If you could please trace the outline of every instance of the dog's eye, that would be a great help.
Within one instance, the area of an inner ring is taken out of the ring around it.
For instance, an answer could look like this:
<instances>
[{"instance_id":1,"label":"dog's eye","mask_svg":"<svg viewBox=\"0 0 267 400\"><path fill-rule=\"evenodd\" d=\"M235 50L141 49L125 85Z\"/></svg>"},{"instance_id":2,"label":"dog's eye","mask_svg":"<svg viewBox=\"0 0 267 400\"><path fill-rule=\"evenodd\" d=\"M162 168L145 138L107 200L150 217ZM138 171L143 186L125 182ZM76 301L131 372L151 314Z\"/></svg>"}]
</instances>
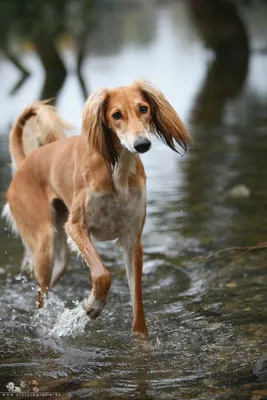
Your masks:
<instances>
[{"instance_id":1,"label":"dog's eye","mask_svg":"<svg viewBox=\"0 0 267 400\"><path fill-rule=\"evenodd\" d=\"M116 112L111 116L116 120L118 120L122 118L122 116L121 112L118 111Z\"/></svg>"},{"instance_id":2,"label":"dog's eye","mask_svg":"<svg viewBox=\"0 0 267 400\"><path fill-rule=\"evenodd\" d=\"M140 109L141 114L146 114L148 110L148 107L146 106L140 106L139 111Z\"/></svg>"}]
</instances>

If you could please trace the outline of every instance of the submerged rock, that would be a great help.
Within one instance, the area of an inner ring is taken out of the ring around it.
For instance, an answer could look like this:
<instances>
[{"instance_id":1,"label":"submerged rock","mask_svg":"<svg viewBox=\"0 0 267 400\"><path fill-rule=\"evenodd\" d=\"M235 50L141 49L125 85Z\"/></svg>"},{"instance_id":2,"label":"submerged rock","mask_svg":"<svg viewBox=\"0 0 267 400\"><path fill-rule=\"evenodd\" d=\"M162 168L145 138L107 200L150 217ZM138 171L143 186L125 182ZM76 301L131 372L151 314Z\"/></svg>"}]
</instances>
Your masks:
<instances>
[{"instance_id":1,"label":"submerged rock","mask_svg":"<svg viewBox=\"0 0 267 400\"><path fill-rule=\"evenodd\" d=\"M227 194L229 198L249 198L251 194L251 192L249 188L245 185L243 184L239 184L230 189Z\"/></svg>"},{"instance_id":2,"label":"submerged rock","mask_svg":"<svg viewBox=\"0 0 267 400\"><path fill-rule=\"evenodd\" d=\"M267 356L264 356L258 361L253 371L258 380L262 382L266 382L267 378Z\"/></svg>"}]
</instances>

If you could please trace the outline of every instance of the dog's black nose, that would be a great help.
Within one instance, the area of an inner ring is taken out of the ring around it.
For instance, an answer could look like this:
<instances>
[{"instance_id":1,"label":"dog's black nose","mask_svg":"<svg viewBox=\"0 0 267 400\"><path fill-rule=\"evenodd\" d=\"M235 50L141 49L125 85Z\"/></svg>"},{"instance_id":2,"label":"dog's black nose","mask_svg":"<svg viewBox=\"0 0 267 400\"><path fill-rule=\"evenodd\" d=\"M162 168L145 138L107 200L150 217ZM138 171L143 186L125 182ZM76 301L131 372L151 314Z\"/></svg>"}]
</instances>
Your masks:
<instances>
[{"instance_id":1,"label":"dog's black nose","mask_svg":"<svg viewBox=\"0 0 267 400\"><path fill-rule=\"evenodd\" d=\"M139 153L144 153L150 149L151 143L148 139L144 137L140 137L134 142L134 146L135 150Z\"/></svg>"}]
</instances>

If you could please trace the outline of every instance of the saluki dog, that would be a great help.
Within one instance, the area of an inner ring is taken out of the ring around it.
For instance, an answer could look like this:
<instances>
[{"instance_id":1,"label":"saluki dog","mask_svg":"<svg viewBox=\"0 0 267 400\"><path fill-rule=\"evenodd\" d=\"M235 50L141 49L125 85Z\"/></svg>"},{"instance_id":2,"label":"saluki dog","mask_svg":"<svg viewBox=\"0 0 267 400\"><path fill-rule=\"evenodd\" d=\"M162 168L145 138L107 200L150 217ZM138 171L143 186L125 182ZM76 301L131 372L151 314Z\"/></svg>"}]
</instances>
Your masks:
<instances>
[{"instance_id":1,"label":"saluki dog","mask_svg":"<svg viewBox=\"0 0 267 400\"><path fill-rule=\"evenodd\" d=\"M84 106L81 135L54 141L34 150L26 157L22 141L22 131L27 120L34 116L42 129L47 130L56 137L56 131L62 128L64 123L52 109L47 110L47 105L38 103L26 108L14 124L10 136L10 152L16 171L7 193L7 204L3 212L12 222L19 234L25 247L24 265L30 266L39 285L39 308L43 305L44 298L50 287L64 274L68 261L69 249L79 251L89 267L92 281L92 290L90 296L83 301L83 307L90 318L94 319L99 316L106 302L111 284L110 272L105 268L92 242L92 238L101 241L105 241L117 239L123 251L133 311L132 331L142 337L147 337L147 332L142 299L142 281L143 249L141 240L146 214L146 175L139 154L147 152L151 147L151 138L154 134L173 150L178 151L178 145L185 151L191 137L174 109L159 90L149 82L142 80L137 80L130 86L99 90L90 95Z\"/></svg>"}]
</instances>

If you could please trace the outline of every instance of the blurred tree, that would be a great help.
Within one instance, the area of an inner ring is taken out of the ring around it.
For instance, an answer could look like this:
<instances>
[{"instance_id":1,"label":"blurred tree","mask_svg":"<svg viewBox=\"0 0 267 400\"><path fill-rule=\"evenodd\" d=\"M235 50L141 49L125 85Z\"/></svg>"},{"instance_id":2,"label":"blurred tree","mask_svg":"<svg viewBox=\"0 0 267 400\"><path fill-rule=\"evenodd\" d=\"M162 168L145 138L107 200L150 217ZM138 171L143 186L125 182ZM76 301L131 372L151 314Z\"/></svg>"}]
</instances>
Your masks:
<instances>
[{"instance_id":1,"label":"blurred tree","mask_svg":"<svg viewBox=\"0 0 267 400\"><path fill-rule=\"evenodd\" d=\"M230 1L220 0L189 0L190 8L195 25L198 29L205 46L213 51L214 57L208 69L205 80L196 100L192 115L193 122L201 122L210 123L220 122L224 106L226 100L236 95L242 88L246 78L247 74L249 54L249 42L245 27L237 11L235 4Z\"/></svg>"},{"instance_id":2,"label":"blurred tree","mask_svg":"<svg viewBox=\"0 0 267 400\"><path fill-rule=\"evenodd\" d=\"M1 0L0 5L0 46L8 57L22 72L25 77L28 73L27 69L20 63L19 58L12 51L14 41L22 45L27 41L33 44L45 69L46 74L46 78L42 92L41 98L53 97L57 94L63 83L67 72L58 50L58 40L64 34L70 34L75 44L79 47L78 42L84 41L84 37L88 34L91 28L94 24L94 17L93 13L94 5L94 0L48 0L41 2L34 0ZM81 60L78 56L78 69L80 72Z\"/></svg>"},{"instance_id":3,"label":"blurred tree","mask_svg":"<svg viewBox=\"0 0 267 400\"><path fill-rule=\"evenodd\" d=\"M234 2L226 0L189 0L188 2L193 20L199 32L205 46L212 51L213 57L209 63L205 77L195 100L191 113L191 120L197 128L194 136L195 146L191 154L191 159L186 171L188 184L186 201L193 212L187 222L190 227L195 224L194 218L199 212L204 216L202 220L198 219L197 229L204 235L210 234L213 228L210 224L217 212L216 203L222 196L222 190L224 183L222 170L226 176L229 167L228 150L229 146L223 126L223 121L225 106L227 101L240 93L246 80L249 57L249 43L247 33Z\"/></svg>"}]
</instances>

